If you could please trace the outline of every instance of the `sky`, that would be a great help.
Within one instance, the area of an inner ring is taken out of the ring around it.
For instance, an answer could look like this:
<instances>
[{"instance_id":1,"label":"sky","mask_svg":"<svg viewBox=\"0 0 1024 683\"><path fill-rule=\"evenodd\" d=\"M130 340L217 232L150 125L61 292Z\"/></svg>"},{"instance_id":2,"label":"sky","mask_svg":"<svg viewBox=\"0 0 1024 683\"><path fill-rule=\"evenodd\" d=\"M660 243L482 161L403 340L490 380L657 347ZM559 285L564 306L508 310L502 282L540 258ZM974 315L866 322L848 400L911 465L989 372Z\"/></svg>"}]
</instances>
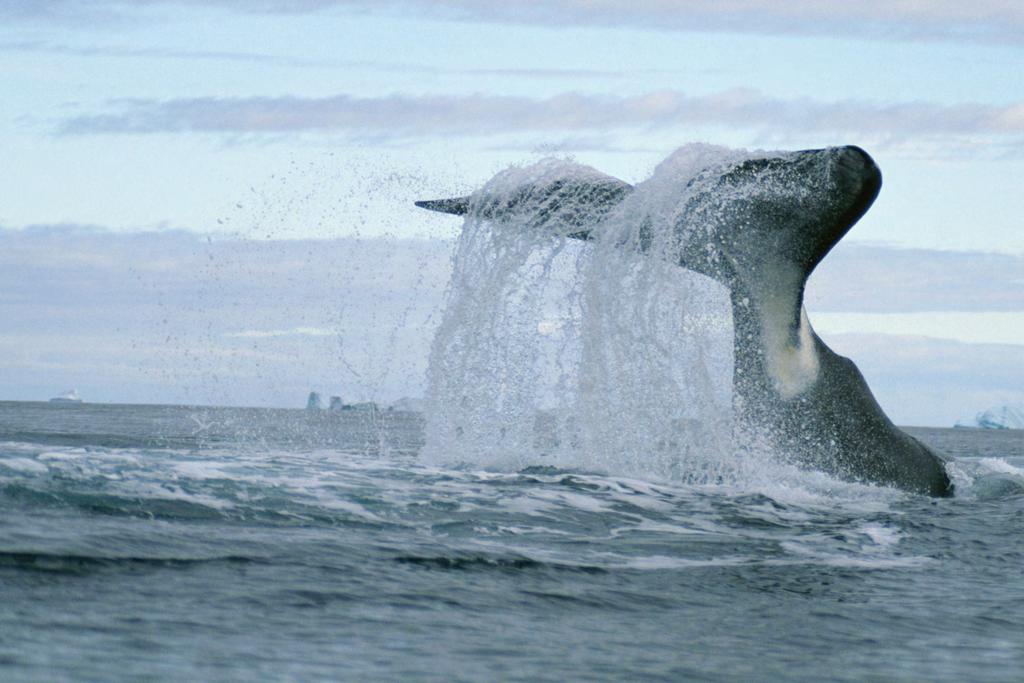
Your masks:
<instances>
[{"instance_id":1,"label":"sky","mask_svg":"<svg viewBox=\"0 0 1024 683\"><path fill-rule=\"evenodd\" d=\"M0 399L45 399L73 386L88 400L301 406L309 389L383 401L422 393L427 347L440 313L458 221L415 210L412 200L469 193L505 167L563 155L636 183L682 143L703 142L746 148L795 149L857 143L876 158L885 180L877 203L812 277L807 302L814 327L831 346L857 361L887 411L902 424L946 425L996 404L1024 402L1024 224L1024 7L1012 2L669 1L309 0L0 0Z\"/></svg>"}]
</instances>

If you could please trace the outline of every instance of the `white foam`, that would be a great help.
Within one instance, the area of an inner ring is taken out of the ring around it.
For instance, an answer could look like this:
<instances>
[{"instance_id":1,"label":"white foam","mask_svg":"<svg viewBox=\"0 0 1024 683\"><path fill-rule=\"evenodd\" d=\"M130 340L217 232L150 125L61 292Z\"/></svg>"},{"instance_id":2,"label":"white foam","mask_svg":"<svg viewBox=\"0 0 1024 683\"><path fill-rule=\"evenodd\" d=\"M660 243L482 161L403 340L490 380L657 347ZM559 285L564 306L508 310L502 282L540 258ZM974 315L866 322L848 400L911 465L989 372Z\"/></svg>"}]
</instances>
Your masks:
<instances>
[{"instance_id":1,"label":"white foam","mask_svg":"<svg viewBox=\"0 0 1024 683\"><path fill-rule=\"evenodd\" d=\"M42 461L72 461L79 460L89 457L89 452L84 449L79 449L69 449L65 451L47 451L39 453L37 458Z\"/></svg>"},{"instance_id":2,"label":"white foam","mask_svg":"<svg viewBox=\"0 0 1024 683\"><path fill-rule=\"evenodd\" d=\"M206 479L213 479L236 478L236 475L228 475L224 470L224 464L206 459L198 459L194 460L185 460L174 462L172 467L178 476L182 476L186 478L199 480Z\"/></svg>"},{"instance_id":3,"label":"white foam","mask_svg":"<svg viewBox=\"0 0 1024 683\"><path fill-rule=\"evenodd\" d=\"M867 524L858 528L858 532L868 537L875 546L886 547L894 546L900 542L902 535L898 530L886 526L875 524Z\"/></svg>"},{"instance_id":4,"label":"white foam","mask_svg":"<svg viewBox=\"0 0 1024 683\"><path fill-rule=\"evenodd\" d=\"M947 470L955 485L958 498L990 499L1018 495L1024 492L1024 469L1003 458L985 457L983 458L958 458L947 464Z\"/></svg>"},{"instance_id":5,"label":"white foam","mask_svg":"<svg viewBox=\"0 0 1024 683\"><path fill-rule=\"evenodd\" d=\"M932 562L931 558L919 556L882 558L827 555L797 559L767 559L750 556L733 556L703 559L682 558L658 555L638 558L625 558L610 564L617 567L650 571L696 569L714 567L759 566L820 566L874 570L922 567Z\"/></svg>"},{"instance_id":6,"label":"white foam","mask_svg":"<svg viewBox=\"0 0 1024 683\"><path fill-rule=\"evenodd\" d=\"M466 463L491 469L514 470L533 465L580 468L653 479L710 483L736 479L743 468L759 468L763 463L743 461L731 442L731 329L727 291L707 278L678 268L677 215L692 193L700 189L687 186L703 169L749 157L746 152L693 144L677 151L603 220L586 225L600 238L586 247L559 236L581 226L559 224L558 216L586 214L585 205L570 207L571 197L553 207L545 196L499 223L474 214L468 217L460 237L446 311L432 348L427 399L427 444L422 456L432 463ZM477 202L512 202L521 187L564 179L601 178L595 170L562 160L547 160L535 166L511 169L497 176L479 193ZM649 241L644 256L629 246ZM542 230L535 223L541 214L547 223Z\"/></svg>"},{"instance_id":7,"label":"white foam","mask_svg":"<svg viewBox=\"0 0 1024 683\"><path fill-rule=\"evenodd\" d=\"M1015 466L1003 459L987 457L978 460L979 465L991 472L1013 475L1024 479L1024 469Z\"/></svg>"},{"instance_id":8,"label":"white foam","mask_svg":"<svg viewBox=\"0 0 1024 683\"><path fill-rule=\"evenodd\" d=\"M657 555L644 557L623 559L617 566L637 570L665 570L688 569L716 567L725 567L758 564L752 557L728 557L705 559L691 559Z\"/></svg>"},{"instance_id":9,"label":"white foam","mask_svg":"<svg viewBox=\"0 0 1024 683\"><path fill-rule=\"evenodd\" d=\"M0 458L0 466L12 470L28 473L40 474L48 472L49 468L43 463L29 458L15 457Z\"/></svg>"},{"instance_id":10,"label":"white foam","mask_svg":"<svg viewBox=\"0 0 1024 683\"><path fill-rule=\"evenodd\" d=\"M685 536L702 535L707 535L712 530L695 528L692 526L683 526L682 524L662 523L652 521L647 519L642 519L638 524L616 529L612 529L610 533L613 537L622 536L626 536L637 533L647 533L664 534Z\"/></svg>"}]
</instances>

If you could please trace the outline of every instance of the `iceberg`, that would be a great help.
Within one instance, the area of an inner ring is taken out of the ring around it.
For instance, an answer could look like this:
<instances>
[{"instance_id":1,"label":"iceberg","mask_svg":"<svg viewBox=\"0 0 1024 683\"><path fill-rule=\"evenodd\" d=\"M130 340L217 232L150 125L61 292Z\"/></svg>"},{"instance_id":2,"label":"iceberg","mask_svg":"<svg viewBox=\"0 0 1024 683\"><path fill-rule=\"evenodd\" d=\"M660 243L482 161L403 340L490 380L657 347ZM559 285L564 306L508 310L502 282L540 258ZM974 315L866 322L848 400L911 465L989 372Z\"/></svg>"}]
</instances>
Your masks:
<instances>
[{"instance_id":1,"label":"iceberg","mask_svg":"<svg viewBox=\"0 0 1024 683\"><path fill-rule=\"evenodd\" d=\"M1008 406L990 408L975 415L972 419L958 421L955 425L956 428L1001 429L1024 429L1024 406Z\"/></svg>"},{"instance_id":2,"label":"iceberg","mask_svg":"<svg viewBox=\"0 0 1024 683\"><path fill-rule=\"evenodd\" d=\"M320 394L315 391L311 391L307 399L306 410L311 411L318 411L324 408Z\"/></svg>"},{"instance_id":3,"label":"iceberg","mask_svg":"<svg viewBox=\"0 0 1024 683\"><path fill-rule=\"evenodd\" d=\"M352 411L377 414L380 410L376 403L372 402L345 403L341 396L330 396L327 412L332 412Z\"/></svg>"},{"instance_id":4,"label":"iceberg","mask_svg":"<svg viewBox=\"0 0 1024 683\"><path fill-rule=\"evenodd\" d=\"M74 388L65 392L59 396L49 399L49 403L78 404L83 402Z\"/></svg>"}]
</instances>

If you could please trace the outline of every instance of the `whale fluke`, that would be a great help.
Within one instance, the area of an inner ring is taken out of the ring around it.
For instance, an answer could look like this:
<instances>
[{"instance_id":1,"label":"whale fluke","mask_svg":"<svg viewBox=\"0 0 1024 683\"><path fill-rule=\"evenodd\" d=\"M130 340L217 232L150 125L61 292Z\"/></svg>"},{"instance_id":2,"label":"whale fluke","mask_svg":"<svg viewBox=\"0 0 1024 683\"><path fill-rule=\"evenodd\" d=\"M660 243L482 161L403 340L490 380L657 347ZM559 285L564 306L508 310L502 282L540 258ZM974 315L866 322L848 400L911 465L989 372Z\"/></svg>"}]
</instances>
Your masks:
<instances>
[{"instance_id":1,"label":"whale fluke","mask_svg":"<svg viewBox=\"0 0 1024 683\"><path fill-rule=\"evenodd\" d=\"M804 286L814 268L870 207L881 188L881 173L869 155L858 147L848 146L776 154L704 168L681 191L671 219L679 251L672 254L680 266L718 280L730 290L734 336L733 405L738 424L762 434L785 457L802 466L824 471L844 479L895 486L914 492L943 496L953 492L944 457L894 426L880 408L854 362L833 352L814 332L803 305ZM583 240L601 237L593 229L634 190L629 184L585 167L575 167L533 182L456 199L416 202L419 207L460 215L469 214L492 220L512 220ZM651 241L641 227L637 248L647 251Z\"/></svg>"},{"instance_id":2,"label":"whale fluke","mask_svg":"<svg viewBox=\"0 0 1024 683\"><path fill-rule=\"evenodd\" d=\"M465 197L419 201L415 202L415 206L433 211L455 215L464 215L468 212L470 197Z\"/></svg>"},{"instance_id":3,"label":"whale fluke","mask_svg":"<svg viewBox=\"0 0 1024 683\"><path fill-rule=\"evenodd\" d=\"M415 205L429 210L456 215L474 214L488 219L505 220L529 211L531 220L539 228L550 227L577 239L589 239L589 227L601 219L633 189L632 185L611 176L591 170L582 177L559 177L516 188L509 193L493 194L480 193L466 197L419 201Z\"/></svg>"}]
</instances>

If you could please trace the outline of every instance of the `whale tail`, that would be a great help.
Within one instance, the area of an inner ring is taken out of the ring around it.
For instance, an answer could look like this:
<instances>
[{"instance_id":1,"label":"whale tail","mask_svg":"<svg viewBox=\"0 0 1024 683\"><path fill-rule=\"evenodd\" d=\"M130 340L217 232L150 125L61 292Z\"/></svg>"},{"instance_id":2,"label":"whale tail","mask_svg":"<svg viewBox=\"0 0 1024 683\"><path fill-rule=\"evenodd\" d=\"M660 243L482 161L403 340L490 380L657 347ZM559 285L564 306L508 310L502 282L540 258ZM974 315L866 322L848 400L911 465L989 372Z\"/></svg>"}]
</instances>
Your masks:
<instances>
[{"instance_id":1,"label":"whale tail","mask_svg":"<svg viewBox=\"0 0 1024 683\"><path fill-rule=\"evenodd\" d=\"M720 196L730 196L729 226L717 225L710 242L691 240L679 255L680 266L708 275L734 289L739 280L750 280L743 271L763 271L767 261L783 261L798 273L800 288L812 270L872 204L881 186L881 174L871 158L859 147L850 146L781 154L777 157L750 159L739 163L718 176L715 182L689 199L690 214L707 208L707 204L722 204ZM622 180L589 169L583 174L550 178L500 194L483 194L414 202L420 208L458 216L473 214L492 220L507 220L527 214L538 229L550 225L568 226L567 236L584 240L593 239L592 227L625 199L635 188ZM810 202L800 200L809 181L823 185Z\"/></svg>"},{"instance_id":2,"label":"whale tail","mask_svg":"<svg viewBox=\"0 0 1024 683\"><path fill-rule=\"evenodd\" d=\"M871 157L859 147L850 146L788 153L744 160L697 174L682 191L680 204L671 218L679 246L678 265L720 281L730 290L734 336L733 400L736 416L742 423L774 426L772 438L782 450L805 464L848 478L862 478L935 495L948 495L952 490L941 459L926 447L894 427L878 406L854 363L832 352L812 330L803 305L804 286L814 268L870 207L881 188L881 174ZM416 206L455 215L475 215L494 221L517 220L584 241L599 237L592 230L635 189L621 180L581 167L506 191L420 202ZM852 400L863 419L848 419L846 401ZM638 246L643 251L651 246L640 230Z\"/></svg>"},{"instance_id":3,"label":"whale tail","mask_svg":"<svg viewBox=\"0 0 1024 683\"><path fill-rule=\"evenodd\" d=\"M433 211L455 215L465 215L469 210L471 196L433 200L416 201L415 206Z\"/></svg>"},{"instance_id":4,"label":"whale tail","mask_svg":"<svg viewBox=\"0 0 1024 683\"><path fill-rule=\"evenodd\" d=\"M536 228L557 230L572 238L586 240L591 238L591 228L620 203L634 189L628 183L587 168L586 173L558 175L517 187L509 192L491 194L479 193L470 196L415 202L415 206L433 211L455 215L473 214L488 219L502 221L526 216Z\"/></svg>"},{"instance_id":5,"label":"whale tail","mask_svg":"<svg viewBox=\"0 0 1024 683\"><path fill-rule=\"evenodd\" d=\"M796 152L733 161L698 172L687 183L668 218L677 246L670 256L681 266L721 282L731 293L735 339L735 391L747 407L757 404L753 397L775 392L786 397L799 393L817 374L816 356L809 351L815 340L803 309L804 285L813 269L870 206L881 187L881 174L871 158L861 149L853 146ZM466 197L417 202L419 207L456 215L468 214L496 221L517 221L586 241L595 238L594 228L635 189L629 184L586 167L560 166L552 173L531 176L521 184L500 185L500 191L485 190ZM643 215L636 244L641 251L650 248L650 222Z\"/></svg>"}]
</instances>

